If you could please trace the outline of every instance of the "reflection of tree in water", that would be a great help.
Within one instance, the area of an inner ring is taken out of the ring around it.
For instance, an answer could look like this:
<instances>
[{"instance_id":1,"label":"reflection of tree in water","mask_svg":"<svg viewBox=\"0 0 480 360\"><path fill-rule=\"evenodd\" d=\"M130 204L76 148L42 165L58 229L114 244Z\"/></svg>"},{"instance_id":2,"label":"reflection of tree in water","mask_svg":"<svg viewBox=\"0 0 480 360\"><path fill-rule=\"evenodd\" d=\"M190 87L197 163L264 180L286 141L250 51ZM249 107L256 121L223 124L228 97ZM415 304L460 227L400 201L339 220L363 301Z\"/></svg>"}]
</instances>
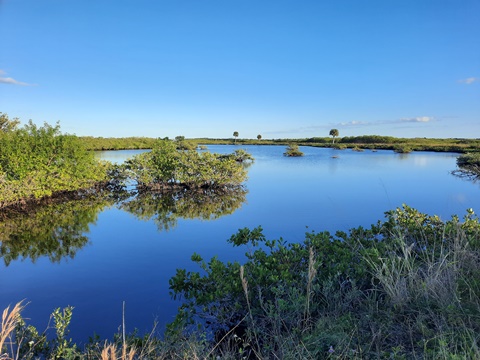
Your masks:
<instances>
[{"instance_id":1,"label":"reflection of tree in water","mask_svg":"<svg viewBox=\"0 0 480 360\"><path fill-rule=\"evenodd\" d=\"M203 191L153 192L155 191L142 192L130 200L125 202L120 205L121 209L130 212L138 218L144 220L148 220L152 218L157 225L159 230L168 230L176 227L178 218L189 219L214 220L224 215L231 214L240 207L245 202L247 191L242 188L236 188L238 189L221 192L211 190Z\"/></svg>"},{"instance_id":2,"label":"reflection of tree in water","mask_svg":"<svg viewBox=\"0 0 480 360\"><path fill-rule=\"evenodd\" d=\"M179 218L210 220L232 213L242 205L248 192L241 188L226 192L211 191L185 192L145 192L122 202L123 196L114 197L110 194L98 194L87 198L72 200L54 204L40 205L21 213L2 213L0 219L0 255L7 267L12 261L29 259L33 262L42 257L46 257L52 262L59 262L65 258L74 258L78 250L89 244L89 239L85 234L89 232L90 224L94 224L98 215L105 207L113 205L118 202L120 208L133 214L140 219L149 219L155 216L154 220L160 230L167 230L175 227Z\"/></svg>"},{"instance_id":3,"label":"reflection of tree in water","mask_svg":"<svg viewBox=\"0 0 480 360\"><path fill-rule=\"evenodd\" d=\"M467 169L457 169L451 172L454 176L455 176L462 179L473 182L474 183L479 183L480 181L480 170L474 171Z\"/></svg>"},{"instance_id":4,"label":"reflection of tree in water","mask_svg":"<svg viewBox=\"0 0 480 360\"><path fill-rule=\"evenodd\" d=\"M30 258L33 263L39 258L45 256L53 262L59 262L65 257L73 258L78 250L84 247L88 242L88 237L83 235L89 231L89 225L95 222L100 211L112 204L114 200L108 200L102 195L88 198L41 206L25 213L5 214L0 220L0 254L7 267L13 260Z\"/></svg>"}]
</instances>

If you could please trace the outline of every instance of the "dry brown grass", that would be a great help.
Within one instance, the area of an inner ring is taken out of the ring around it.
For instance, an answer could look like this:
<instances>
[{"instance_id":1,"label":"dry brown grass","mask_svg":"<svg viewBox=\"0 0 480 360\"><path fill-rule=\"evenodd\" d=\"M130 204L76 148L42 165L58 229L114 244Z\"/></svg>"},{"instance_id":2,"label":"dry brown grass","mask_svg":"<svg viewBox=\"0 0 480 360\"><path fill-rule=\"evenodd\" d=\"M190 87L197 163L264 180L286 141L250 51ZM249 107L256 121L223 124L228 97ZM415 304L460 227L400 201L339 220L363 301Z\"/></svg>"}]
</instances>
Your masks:
<instances>
[{"instance_id":1,"label":"dry brown grass","mask_svg":"<svg viewBox=\"0 0 480 360\"><path fill-rule=\"evenodd\" d=\"M115 344L111 344L105 343L105 345L101 352L101 360L133 360L135 356L136 352L135 348L131 347L128 351L125 343L122 347L121 351L121 355L116 353L118 353L119 352Z\"/></svg>"},{"instance_id":2,"label":"dry brown grass","mask_svg":"<svg viewBox=\"0 0 480 360\"><path fill-rule=\"evenodd\" d=\"M311 246L309 249L309 255L308 278L307 285L306 302L304 314L304 323L307 324L309 320L310 308L310 301L312 293L312 286L313 280L314 280L317 273L315 254Z\"/></svg>"},{"instance_id":3,"label":"dry brown grass","mask_svg":"<svg viewBox=\"0 0 480 360\"><path fill-rule=\"evenodd\" d=\"M12 343L13 332L21 318L21 313L25 306L22 300L15 305L10 312L10 306L3 310L0 332L0 359L9 359L8 354L2 354L4 346L8 343Z\"/></svg>"}]
</instances>

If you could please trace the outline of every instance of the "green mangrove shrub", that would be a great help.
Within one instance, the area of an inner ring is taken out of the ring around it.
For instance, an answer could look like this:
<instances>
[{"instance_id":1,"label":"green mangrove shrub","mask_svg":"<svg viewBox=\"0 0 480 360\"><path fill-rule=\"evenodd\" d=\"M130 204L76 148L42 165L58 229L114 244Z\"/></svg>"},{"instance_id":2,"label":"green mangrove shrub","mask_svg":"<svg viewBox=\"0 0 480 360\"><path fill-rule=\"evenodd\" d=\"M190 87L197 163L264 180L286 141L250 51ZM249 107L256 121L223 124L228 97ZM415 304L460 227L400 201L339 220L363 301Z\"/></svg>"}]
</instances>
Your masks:
<instances>
[{"instance_id":1,"label":"green mangrove shrub","mask_svg":"<svg viewBox=\"0 0 480 360\"><path fill-rule=\"evenodd\" d=\"M395 145L393 149L395 153L408 153L412 152L412 148L410 146L406 145Z\"/></svg>"},{"instance_id":2,"label":"green mangrove shrub","mask_svg":"<svg viewBox=\"0 0 480 360\"><path fill-rule=\"evenodd\" d=\"M59 193L91 188L108 182L107 173L111 165L105 162L98 161L91 152L87 151L76 136L61 134L59 125L52 126L46 123L40 128L31 121L22 128L0 134L0 208L23 201L51 196Z\"/></svg>"},{"instance_id":3,"label":"green mangrove shrub","mask_svg":"<svg viewBox=\"0 0 480 360\"><path fill-rule=\"evenodd\" d=\"M184 136L176 136L175 138L176 148L179 150L195 150L197 147L197 143L191 140L186 140Z\"/></svg>"},{"instance_id":4,"label":"green mangrove shrub","mask_svg":"<svg viewBox=\"0 0 480 360\"><path fill-rule=\"evenodd\" d=\"M331 146L333 150L334 149L339 150L343 150L347 149L347 145L346 145L342 143L336 143Z\"/></svg>"},{"instance_id":5,"label":"green mangrove shrub","mask_svg":"<svg viewBox=\"0 0 480 360\"><path fill-rule=\"evenodd\" d=\"M368 135L365 135L361 136L343 137L341 140L342 143L350 143L371 144L393 144L398 142L402 140L402 139L392 137L388 136Z\"/></svg>"},{"instance_id":6,"label":"green mangrove shrub","mask_svg":"<svg viewBox=\"0 0 480 360\"><path fill-rule=\"evenodd\" d=\"M288 145L285 152L284 151L284 156L291 157L295 157L304 156L304 153L300 150L298 145L293 143Z\"/></svg>"},{"instance_id":7,"label":"green mangrove shrub","mask_svg":"<svg viewBox=\"0 0 480 360\"><path fill-rule=\"evenodd\" d=\"M476 176L480 176L480 153L467 153L459 156L456 161L457 165L461 171L467 174Z\"/></svg>"},{"instance_id":8,"label":"green mangrove shrub","mask_svg":"<svg viewBox=\"0 0 480 360\"><path fill-rule=\"evenodd\" d=\"M111 137L106 138L100 137L84 136L79 138L82 143L87 150L96 150L100 151L105 150L114 150L137 149L151 149L156 140L155 138L139 137L111 138Z\"/></svg>"},{"instance_id":9,"label":"green mangrove shrub","mask_svg":"<svg viewBox=\"0 0 480 360\"><path fill-rule=\"evenodd\" d=\"M455 216L444 222L437 216L430 216L405 206L386 213L386 220L373 225L368 229L360 227L333 235L327 232L307 233L304 243L288 243L283 240L267 240L260 227L253 229L241 229L228 240L234 246L246 246L246 262L223 262L216 257L206 262L199 254L192 254L192 260L199 265L199 272L180 269L170 281L172 296L184 299L176 318L169 328L170 333L180 333L190 328L209 330L215 339L231 346L236 343L243 356L252 355L262 358L304 357L309 358L446 358L476 358L480 355L478 333L480 326L480 224L473 211L469 209L462 222ZM241 337L242 341L235 342L236 337Z\"/></svg>"},{"instance_id":10,"label":"green mangrove shrub","mask_svg":"<svg viewBox=\"0 0 480 360\"><path fill-rule=\"evenodd\" d=\"M232 158L236 160L237 162L246 163L250 163L254 162L254 160L253 156L243 149L236 149L233 154L222 155L221 158Z\"/></svg>"},{"instance_id":11,"label":"green mangrove shrub","mask_svg":"<svg viewBox=\"0 0 480 360\"><path fill-rule=\"evenodd\" d=\"M126 167L130 175L137 183L140 189L156 189L172 187L180 187L189 189L212 188L232 188L240 186L246 179L247 171L238 160L239 156L245 157L245 154L227 156L206 152L198 152L194 150L178 150L174 142L163 139L156 142L151 152L143 153L138 155L126 162Z\"/></svg>"}]
</instances>

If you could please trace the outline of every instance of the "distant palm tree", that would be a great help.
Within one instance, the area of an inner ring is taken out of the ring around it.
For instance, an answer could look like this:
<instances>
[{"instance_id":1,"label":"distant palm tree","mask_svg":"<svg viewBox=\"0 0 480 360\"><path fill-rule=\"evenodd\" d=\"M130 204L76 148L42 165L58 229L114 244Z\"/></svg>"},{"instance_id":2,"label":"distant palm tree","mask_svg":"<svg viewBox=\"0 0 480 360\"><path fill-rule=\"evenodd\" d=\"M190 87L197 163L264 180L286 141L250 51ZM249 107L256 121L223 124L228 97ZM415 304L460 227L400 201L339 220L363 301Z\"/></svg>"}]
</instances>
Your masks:
<instances>
[{"instance_id":1,"label":"distant palm tree","mask_svg":"<svg viewBox=\"0 0 480 360\"><path fill-rule=\"evenodd\" d=\"M333 137L333 140L332 142L334 145L335 137L337 137L339 136L339 132L338 129L331 129L329 133L329 135Z\"/></svg>"},{"instance_id":2,"label":"distant palm tree","mask_svg":"<svg viewBox=\"0 0 480 360\"><path fill-rule=\"evenodd\" d=\"M257 135L257 139L260 140L262 139L262 137L259 133L259 135Z\"/></svg>"},{"instance_id":3,"label":"distant palm tree","mask_svg":"<svg viewBox=\"0 0 480 360\"><path fill-rule=\"evenodd\" d=\"M233 135L235 138L234 143L236 143L236 139L239 135L238 131L234 131Z\"/></svg>"}]
</instances>

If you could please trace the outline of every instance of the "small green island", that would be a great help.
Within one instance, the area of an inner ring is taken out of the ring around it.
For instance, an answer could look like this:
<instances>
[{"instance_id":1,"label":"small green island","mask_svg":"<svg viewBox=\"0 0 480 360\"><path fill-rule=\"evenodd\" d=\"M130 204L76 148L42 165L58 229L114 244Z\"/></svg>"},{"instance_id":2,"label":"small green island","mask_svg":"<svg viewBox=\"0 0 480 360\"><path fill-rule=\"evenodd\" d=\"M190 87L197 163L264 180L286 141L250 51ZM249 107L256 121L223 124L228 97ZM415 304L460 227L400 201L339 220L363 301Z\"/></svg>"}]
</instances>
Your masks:
<instances>
[{"instance_id":1,"label":"small green island","mask_svg":"<svg viewBox=\"0 0 480 360\"><path fill-rule=\"evenodd\" d=\"M285 152L284 151L284 156L289 157L299 157L304 156L304 153L300 150L298 145L296 144L292 144L288 145Z\"/></svg>"}]
</instances>

